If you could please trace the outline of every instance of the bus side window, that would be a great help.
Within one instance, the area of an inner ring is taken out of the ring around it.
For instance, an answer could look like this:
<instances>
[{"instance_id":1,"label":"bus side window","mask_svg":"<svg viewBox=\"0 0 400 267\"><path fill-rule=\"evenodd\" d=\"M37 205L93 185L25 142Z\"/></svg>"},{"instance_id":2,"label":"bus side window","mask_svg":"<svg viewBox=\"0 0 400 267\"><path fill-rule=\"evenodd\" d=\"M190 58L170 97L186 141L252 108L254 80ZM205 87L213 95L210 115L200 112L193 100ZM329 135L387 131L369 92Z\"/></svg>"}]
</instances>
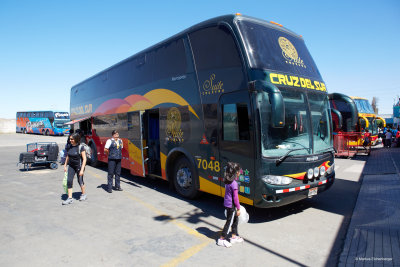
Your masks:
<instances>
[{"instance_id":1,"label":"bus side window","mask_svg":"<svg viewBox=\"0 0 400 267\"><path fill-rule=\"evenodd\" d=\"M226 104L222 106L223 112L223 140L228 141L249 141L249 125L247 103L238 103L236 104Z\"/></svg>"},{"instance_id":2,"label":"bus side window","mask_svg":"<svg viewBox=\"0 0 400 267\"><path fill-rule=\"evenodd\" d=\"M177 76L185 74L187 66L184 44L182 39L178 39L170 42L166 45L157 48L152 52L154 57L153 74L153 80L160 80Z\"/></svg>"},{"instance_id":3,"label":"bus side window","mask_svg":"<svg viewBox=\"0 0 400 267\"><path fill-rule=\"evenodd\" d=\"M202 29L189 34L190 41L195 61L196 68L198 75L201 94L205 97L211 97L210 102L216 101L213 96L242 89L246 86L246 79L243 70L241 56L240 52L236 44L234 36L227 27L222 25Z\"/></svg>"}]
</instances>

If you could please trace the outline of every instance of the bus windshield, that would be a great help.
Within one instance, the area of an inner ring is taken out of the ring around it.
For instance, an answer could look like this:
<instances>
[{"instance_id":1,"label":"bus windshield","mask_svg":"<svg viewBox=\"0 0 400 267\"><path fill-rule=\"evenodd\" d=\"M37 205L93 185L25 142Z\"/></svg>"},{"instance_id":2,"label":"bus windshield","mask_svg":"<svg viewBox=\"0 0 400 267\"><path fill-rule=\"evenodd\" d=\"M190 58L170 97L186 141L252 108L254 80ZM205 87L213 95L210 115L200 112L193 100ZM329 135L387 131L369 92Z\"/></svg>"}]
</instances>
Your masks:
<instances>
[{"instance_id":1,"label":"bus windshield","mask_svg":"<svg viewBox=\"0 0 400 267\"><path fill-rule=\"evenodd\" d=\"M262 145L262 154L266 157L276 157L284 155L289 151L293 149L292 155L306 155L324 152L332 146L333 142L331 138L330 115L328 96L324 93L312 92L280 88L281 93L283 97L285 106L285 126L281 128L273 128L270 122L271 111L266 106L264 101L268 101L268 95L264 92L263 100L259 102L259 108L261 117Z\"/></svg>"},{"instance_id":2,"label":"bus windshield","mask_svg":"<svg viewBox=\"0 0 400 267\"><path fill-rule=\"evenodd\" d=\"M244 18L242 19L238 19L236 23L242 36L249 62L251 68L258 69L268 69L283 72L291 73L320 80L322 79L318 70L302 39L289 32L272 28L268 25L262 22Z\"/></svg>"},{"instance_id":3,"label":"bus windshield","mask_svg":"<svg viewBox=\"0 0 400 267\"><path fill-rule=\"evenodd\" d=\"M378 133L378 127L377 122L375 118L376 117L364 117L359 119L360 123L361 129L359 130L364 131L367 129L369 130L372 135L373 133L373 135ZM366 123L365 119L368 120L368 127L366 127Z\"/></svg>"},{"instance_id":4,"label":"bus windshield","mask_svg":"<svg viewBox=\"0 0 400 267\"><path fill-rule=\"evenodd\" d=\"M371 105L368 101L369 100L363 99L353 99L356 105L359 112L360 113L374 114L375 113Z\"/></svg>"},{"instance_id":5,"label":"bus windshield","mask_svg":"<svg viewBox=\"0 0 400 267\"><path fill-rule=\"evenodd\" d=\"M69 120L54 120L54 127L62 129L68 129L69 127L69 125L65 125L65 123L69 122Z\"/></svg>"}]
</instances>

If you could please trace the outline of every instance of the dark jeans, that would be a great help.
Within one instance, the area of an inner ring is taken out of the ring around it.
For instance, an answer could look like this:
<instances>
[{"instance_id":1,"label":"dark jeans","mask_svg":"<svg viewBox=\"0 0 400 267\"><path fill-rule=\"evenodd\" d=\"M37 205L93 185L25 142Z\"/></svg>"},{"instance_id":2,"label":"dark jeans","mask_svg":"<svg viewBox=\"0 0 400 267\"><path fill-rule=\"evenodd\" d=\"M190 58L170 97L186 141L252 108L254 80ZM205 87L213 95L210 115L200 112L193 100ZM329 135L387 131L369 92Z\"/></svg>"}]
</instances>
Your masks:
<instances>
[{"instance_id":1,"label":"dark jeans","mask_svg":"<svg viewBox=\"0 0 400 267\"><path fill-rule=\"evenodd\" d=\"M78 182L80 186L84 185L83 176L79 176L80 168L81 167L75 167L77 166L71 167L73 166L68 165L68 173L67 186L69 189L73 187L73 179L75 175L76 174Z\"/></svg>"},{"instance_id":2,"label":"dark jeans","mask_svg":"<svg viewBox=\"0 0 400 267\"><path fill-rule=\"evenodd\" d=\"M392 140L390 139L385 139L385 147L391 147Z\"/></svg>"},{"instance_id":3,"label":"dark jeans","mask_svg":"<svg viewBox=\"0 0 400 267\"><path fill-rule=\"evenodd\" d=\"M223 236L225 239L229 232L229 229L232 228L232 234L234 234L238 236L238 216L236 215L236 211L235 207L231 207L233 208L226 208L227 212L227 220L224 226L223 230L221 234L222 238Z\"/></svg>"},{"instance_id":4,"label":"dark jeans","mask_svg":"<svg viewBox=\"0 0 400 267\"><path fill-rule=\"evenodd\" d=\"M109 159L108 162L108 190L112 190L113 179L114 173L115 175L115 186L116 188L120 188L120 184L121 166L121 159Z\"/></svg>"}]
</instances>

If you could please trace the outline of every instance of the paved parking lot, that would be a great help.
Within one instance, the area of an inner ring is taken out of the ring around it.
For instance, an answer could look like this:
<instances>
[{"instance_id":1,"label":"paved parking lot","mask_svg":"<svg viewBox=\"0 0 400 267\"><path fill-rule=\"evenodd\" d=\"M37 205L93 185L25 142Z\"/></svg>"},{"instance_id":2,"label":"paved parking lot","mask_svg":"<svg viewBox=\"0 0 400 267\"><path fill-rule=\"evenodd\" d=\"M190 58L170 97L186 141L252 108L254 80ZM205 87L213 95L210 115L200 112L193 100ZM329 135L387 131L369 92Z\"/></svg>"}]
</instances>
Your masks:
<instances>
[{"instance_id":1,"label":"paved parking lot","mask_svg":"<svg viewBox=\"0 0 400 267\"><path fill-rule=\"evenodd\" d=\"M361 157L351 160L337 159L337 180L330 190L314 198L280 208L264 210L248 207L250 218L249 224L239 225L239 231L245 240L244 244L238 244L229 249L216 246L215 241L225 221L223 213L223 199L205 193L197 200L187 200L180 197L163 181L131 176L127 171L123 173L121 185L125 191L109 194L105 191L106 177L105 166L98 168L87 167L84 179L87 187L88 201L78 202L80 193L78 183L74 181L74 203L67 206L60 205L64 196L62 187L63 167L53 170L42 168L25 171L16 166L19 154L25 150L25 144L34 141L55 141L62 146L67 137L49 137L33 135L7 134L0 136L0 145L3 155L0 159L0 184L2 193L0 197L0 257L1 266L189 266L324 266L337 264L360 186L359 180L366 158Z\"/></svg>"}]
</instances>

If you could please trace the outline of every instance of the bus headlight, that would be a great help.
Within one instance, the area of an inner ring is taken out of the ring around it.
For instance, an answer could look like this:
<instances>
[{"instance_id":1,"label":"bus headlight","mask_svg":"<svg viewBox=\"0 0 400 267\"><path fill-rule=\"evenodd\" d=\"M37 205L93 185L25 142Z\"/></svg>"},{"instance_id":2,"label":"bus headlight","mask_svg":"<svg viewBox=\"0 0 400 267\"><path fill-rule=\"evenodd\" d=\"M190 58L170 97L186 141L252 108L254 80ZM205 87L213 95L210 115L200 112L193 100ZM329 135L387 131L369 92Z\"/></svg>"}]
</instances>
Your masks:
<instances>
[{"instance_id":1,"label":"bus headlight","mask_svg":"<svg viewBox=\"0 0 400 267\"><path fill-rule=\"evenodd\" d=\"M334 170L335 168L335 164L334 163L326 170L327 174L331 174Z\"/></svg>"},{"instance_id":2,"label":"bus headlight","mask_svg":"<svg viewBox=\"0 0 400 267\"><path fill-rule=\"evenodd\" d=\"M313 169L309 169L307 173L307 177L308 179L312 179L313 177Z\"/></svg>"},{"instance_id":3,"label":"bus headlight","mask_svg":"<svg viewBox=\"0 0 400 267\"><path fill-rule=\"evenodd\" d=\"M320 171L320 175L323 176L325 175L326 170L325 166L321 166Z\"/></svg>"},{"instance_id":4,"label":"bus headlight","mask_svg":"<svg viewBox=\"0 0 400 267\"><path fill-rule=\"evenodd\" d=\"M265 175L267 176L263 176L262 179L265 183L276 185L287 185L291 183L292 182L292 178L284 176L279 176L269 175Z\"/></svg>"},{"instance_id":5,"label":"bus headlight","mask_svg":"<svg viewBox=\"0 0 400 267\"><path fill-rule=\"evenodd\" d=\"M314 177L317 178L319 174L319 168L317 167L315 167L313 173L314 171Z\"/></svg>"}]
</instances>

